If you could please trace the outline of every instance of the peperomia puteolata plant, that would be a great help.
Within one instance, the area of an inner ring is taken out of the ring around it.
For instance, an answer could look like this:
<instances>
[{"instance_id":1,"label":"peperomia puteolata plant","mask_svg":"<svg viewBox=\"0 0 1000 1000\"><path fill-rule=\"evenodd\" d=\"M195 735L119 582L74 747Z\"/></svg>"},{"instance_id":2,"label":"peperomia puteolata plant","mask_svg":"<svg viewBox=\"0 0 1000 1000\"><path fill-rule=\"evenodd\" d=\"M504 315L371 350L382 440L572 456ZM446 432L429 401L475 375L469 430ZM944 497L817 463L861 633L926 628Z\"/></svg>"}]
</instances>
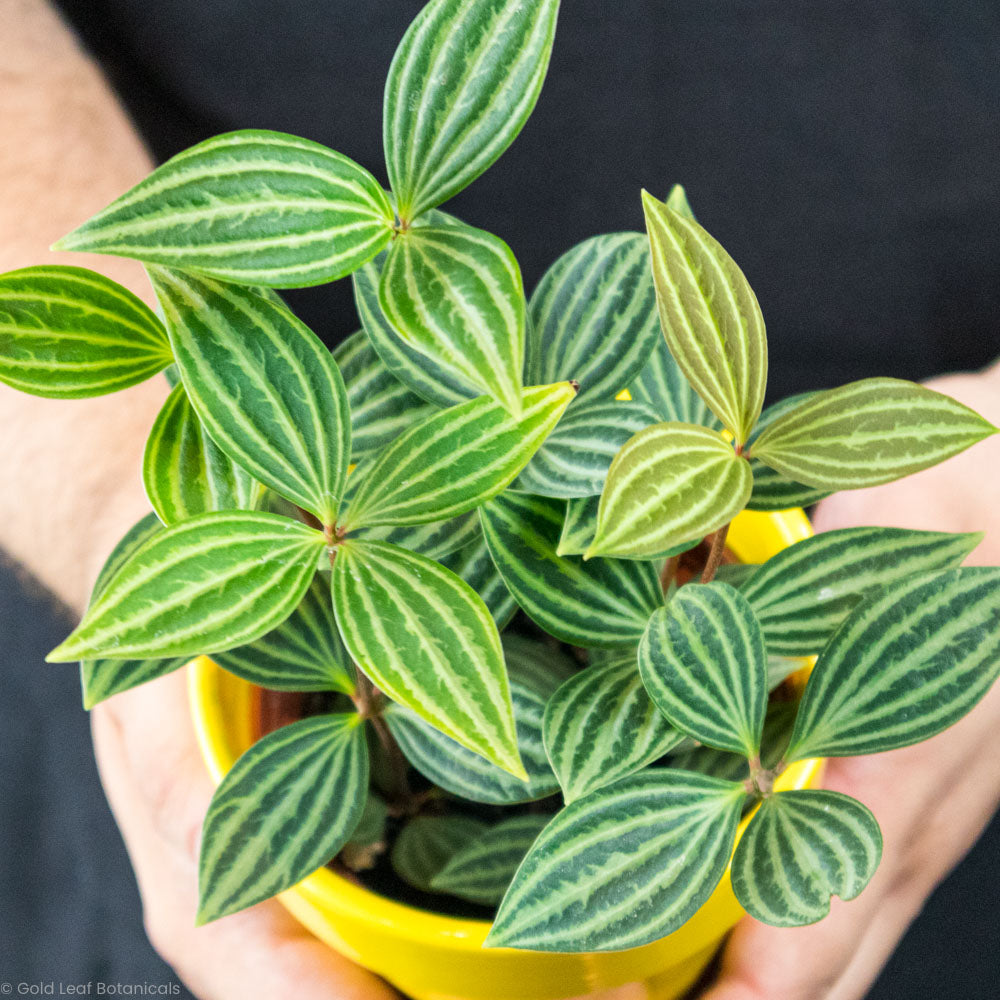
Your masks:
<instances>
[{"instance_id":1,"label":"peperomia puteolata plant","mask_svg":"<svg viewBox=\"0 0 1000 1000\"><path fill-rule=\"evenodd\" d=\"M487 944L564 952L643 945L680 927L709 896L730 864L737 898L759 920L789 926L820 920L833 893L849 900L865 887L881 857L880 828L864 804L829 790L775 791L775 780L796 760L887 751L933 736L972 709L1000 673L1000 569L959 567L981 536L858 527L800 541L758 567L725 562L727 525L744 509L776 511L923 470L997 431L955 400L909 382L876 377L764 407L768 353L761 310L741 270L694 218L679 186L662 202L643 192L646 232L595 235L559 258L526 301L517 260L503 241L438 210L501 155L529 116L548 66L557 0L431 0L407 31L388 73L383 136L391 194L358 163L306 139L265 131L230 132L180 154L58 244L58 248L123 255L146 264L162 316L100 274L66 266L31 267L0 276L0 379L19 390L62 399L125 389L166 369L175 382L148 441L142 474L152 509L109 557L82 623L48 658L81 662L87 707L208 653L227 671L268 689L322 694L324 709L262 736L221 782L204 823L199 921L213 920L284 890L330 859L363 870L388 847L395 872L416 888L498 908ZM274 292L350 276L363 328L331 354ZM811 656L818 658L797 705L782 682ZM733 854L740 816L756 805L757 809Z\"/></svg>"}]
</instances>

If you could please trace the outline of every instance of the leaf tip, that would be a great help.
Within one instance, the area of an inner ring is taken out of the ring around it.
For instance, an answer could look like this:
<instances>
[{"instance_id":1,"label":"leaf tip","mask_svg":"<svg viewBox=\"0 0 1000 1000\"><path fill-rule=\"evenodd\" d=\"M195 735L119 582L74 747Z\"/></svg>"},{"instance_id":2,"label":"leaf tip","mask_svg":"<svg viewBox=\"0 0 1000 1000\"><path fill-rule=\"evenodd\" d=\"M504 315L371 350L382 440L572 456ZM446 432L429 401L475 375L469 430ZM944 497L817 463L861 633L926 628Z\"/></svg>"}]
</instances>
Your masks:
<instances>
[{"instance_id":1,"label":"leaf tip","mask_svg":"<svg viewBox=\"0 0 1000 1000\"><path fill-rule=\"evenodd\" d=\"M83 650L77 648L74 639L76 633L74 632L65 640L46 655L45 662L50 663L59 663L72 662L81 659Z\"/></svg>"}]
</instances>

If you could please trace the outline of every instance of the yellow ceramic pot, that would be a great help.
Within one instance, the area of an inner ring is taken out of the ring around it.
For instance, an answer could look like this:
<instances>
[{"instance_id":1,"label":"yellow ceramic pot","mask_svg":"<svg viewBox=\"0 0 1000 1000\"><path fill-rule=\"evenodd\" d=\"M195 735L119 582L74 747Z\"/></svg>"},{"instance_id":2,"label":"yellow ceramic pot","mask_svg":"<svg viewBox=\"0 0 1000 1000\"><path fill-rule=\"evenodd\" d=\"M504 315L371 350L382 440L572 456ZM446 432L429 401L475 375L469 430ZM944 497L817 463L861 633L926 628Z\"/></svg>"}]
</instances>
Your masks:
<instances>
[{"instance_id":1,"label":"yellow ceramic pot","mask_svg":"<svg viewBox=\"0 0 1000 1000\"><path fill-rule=\"evenodd\" d=\"M709 900L684 926L666 938L643 947L621 952L565 955L481 948L489 927L486 922L448 917L416 909L365 890L324 867L278 898L314 934L342 954L385 978L414 1000L561 1000L606 990L622 1000L677 1000L696 980L742 912L734 896L728 871ZM196 731L210 773L217 782L251 744L254 688L202 657L189 666L191 707ZM742 562L761 562L784 547L811 534L810 524L801 510L777 514L741 513L732 526L727 544ZM822 762L810 761L793 765L778 779L778 789L807 787L818 783Z\"/></svg>"}]
</instances>

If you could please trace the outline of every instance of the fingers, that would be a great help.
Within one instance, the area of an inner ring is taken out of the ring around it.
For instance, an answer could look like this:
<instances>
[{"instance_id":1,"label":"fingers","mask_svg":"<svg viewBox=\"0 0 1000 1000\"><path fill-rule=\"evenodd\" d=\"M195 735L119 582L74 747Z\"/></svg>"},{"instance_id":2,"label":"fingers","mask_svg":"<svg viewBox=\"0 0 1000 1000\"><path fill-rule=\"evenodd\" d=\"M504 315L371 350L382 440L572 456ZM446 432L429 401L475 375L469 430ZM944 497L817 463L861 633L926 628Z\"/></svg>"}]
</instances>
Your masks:
<instances>
[{"instance_id":1,"label":"fingers","mask_svg":"<svg viewBox=\"0 0 1000 1000\"><path fill-rule=\"evenodd\" d=\"M142 895L147 931L154 946L201 1000L270 1000L292 995L303 1000L389 1000L397 995L389 987L329 949L306 931L274 900L199 928L195 927L198 835L213 790L199 755L188 714L184 674L179 672L116 697L95 708L92 714L95 748L106 793L126 843Z\"/></svg>"}]
</instances>

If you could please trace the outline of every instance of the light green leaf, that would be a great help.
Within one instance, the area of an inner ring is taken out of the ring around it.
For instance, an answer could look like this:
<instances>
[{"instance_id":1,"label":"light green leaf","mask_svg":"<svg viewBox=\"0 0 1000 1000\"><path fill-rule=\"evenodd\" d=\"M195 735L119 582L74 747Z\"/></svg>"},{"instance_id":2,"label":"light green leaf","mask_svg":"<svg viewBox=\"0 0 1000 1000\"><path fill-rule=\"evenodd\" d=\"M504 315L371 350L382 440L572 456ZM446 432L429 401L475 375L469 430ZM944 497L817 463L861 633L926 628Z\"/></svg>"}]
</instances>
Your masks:
<instances>
[{"instance_id":1,"label":"light green leaf","mask_svg":"<svg viewBox=\"0 0 1000 1000\"><path fill-rule=\"evenodd\" d=\"M659 317L668 348L690 383L740 444L747 440L762 409L767 375L767 345L764 324L758 302L744 275L723 247L691 218L674 211L643 190L642 199L650 241Z\"/></svg>"},{"instance_id":2,"label":"light green leaf","mask_svg":"<svg viewBox=\"0 0 1000 1000\"><path fill-rule=\"evenodd\" d=\"M139 660L104 659L85 659L80 664L84 708L88 710L108 697L174 671L188 662L189 657L176 657L167 659ZM117 544L103 566L94 585L90 601L91 605L97 600L119 568L142 544L163 528L155 514L150 513L134 525Z\"/></svg>"},{"instance_id":3,"label":"light green leaf","mask_svg":"<svg viewBox=\"0 0 1000 1000\"><path fill-rule=\"evenodd\" d=\"M516 489L538 495L567 498L582 497L600 494L614 456L635 433L659 420L658 413L645 403L597 399L587 397L572 405L521 473L515 485Z\"/></svg>"},{"instance_id":4,"label":"light green leaf","mask_svg":"<svg viewBox=\"0 0 1000 1000\"><path fill-rule=\"evenodd\" d=\"M729 522L745 507L753 485L749 466L718 433L693 425L667 422L648 427L631 438L613 460L601 498L596 536L584 558L597 555L631 558L645 558L708 535Z\"/></svg>"},{"instance_id":5,"label":"light green leaf","mask_svg":"<svg viewBox=\"0 0 1000 1000\"><path fill-rule=\"evenodd\" d=\"M425 722L410 710L397 705L390 706L385 715L387 723L405 756L414 767L434 784L453 794L469 801L497 804L511 804L543 798L558 790L558 784L547 759L542 738L542 719L546 700L530 688L511 677L510 688L517 729L517 746L528 777L526 782L493 765Z\"/></svg>"},{"instance_id":6,"label":"light green leaf","mask_svg":"<svg viewBox=\"0 0 1000 1000\"><path fill-rule=\"evenodd\" d=\"M100 274L81 268L61 266L38 266L0 274L0 381L22 392L45 397L70 399L96 396L120 390L144 381L171 364L172 356L165 330L152 311L128 290Z\"/></svg>"},{"instance_id":7,"label":"light green leaf","mask_svg":"<svg viewBox=\"0 0 1000 1000\"><path fill-rule=\"evenodd\" d=\"M344 643L358 665L388 697L410 709L459 743L521 779L527 778L519 756L509 686L497 628L485 605L469 585L437 563L388 543L354 541L339 545L332 573L333 602Z\"/></svg>"},{"instance_id":8,"label":"light green leaf","mask_svg":"<svg viewBox=\"0 0 1000 1000\"><path fill-rule=\"evenodd\" d=\"M969 567L915 576L868 597L848 616L821 654L803 695L787 758L791 762L816 756L852 756L891 750L925 740L958 721L984 696L1000 673L1000 568Z\"/></svg>"},{"instance_id":9,"label":"light green leaf","mask_svg":"<svg viewBox=\"0 0 1000 1000\"><path fill-rule=\"evenodd\" d=\"M213 137L174 156L112 204L55 244L54 249L105 253L206 274L222 280L283 289L326 283L345 276L379 252L392 237L393 212L386 196L372 175L345 156L312 141L277 132L247 129Z\"/></svg>"},{"instance_id":10,"label":"light green leaf","mask_svg":"<svg viewBox=\"0 0 1000 1000\"><path fill-rule=\"evenodd\" d=\"M397 199L400 219L409 220L452 197L485 171L515 139L532 111L546 74L554 36L558 0L534 0L530 3L510 3L505 0L432 0L410 24L393 58L385 88L383 138L389 181Z\"/></svg>"},{"instance_id":11,"label":"light green leaf","mask_svg":"<svg viewBox=\"0 0 1000 1000\"><path fill-rule=\"evenodd\" d=\"M260 740L240 757L215 791L203 828L199 867L199 908L196 922L200 925L260 902L294 885L330 860L349 838L361 816L366 798L369 768L363 728L359 716L352 714L314 716L281 728Z\"/></svg>"},{"instance_id":12,"label":"light green leaf","mask_svg":"<svg viewBox=\"0 0 1000 1000\"><path fill-rule=\"evenodd\" d=\"M564 503L556 500L508 491L480 508L483 531L493 559L512 595L525 612L548 632L562 641L585 647L633 645L640 639L652 611L662 603L658 572L654 564L603 559L584 562L579 558L557 556L556 548L564 518Z\"/></svg>"},{"instance_id":13,"label":"light green leaf","mask_svg":"<svg viewBox=\"0 0 1000 1000\"><path fill-rule=\"evenodd\" d=\"M414 524L456 516L478 506L506 488L546 438L576 393L569 382L524 390L520 420L513 419L504 407L485 396L434 414L419 423L378 456L358 486L341 524L346 530L382 524Z\"/></svg>"},{"instance_id":14,"label":"light green leaf","mask_svg":"<svg viewBox=\"0 0 1000 1000\"><path fill-rule=\"evenodd\" d=\"M146 445L143 462L143 480L147 496L161 521L170 524L208 511L234 509L253 510L259 501L260 487L246 471L232 461L206 434L183 386L179 384L174 387L155 420Z\"/></svg>"},{"instance_id":15,"label":"light green leaf","mask_svg":"<svg viewBox=\"0 0 1000 1000\"><path fill-rule=\"evenodd\" d=\"M683 186L679 184L673 184L664 203L670 209L688 219L696 221L695 216L688 200L686 192Z\"/></svg>"},{"instance_id":16,"label":"light green leaf","mask_svg":"<svg viewBox=\"0 0 1000 1000\"><path fill-rule=\"evenodd\" d=\"M362 539L385 541L422 554L432 559L439 560L455 551L477 543L482 536L477 512L473 510L453 517L417 525L397 526L381 525L357 530L353 536Z\"/></svg>"},{"instance_id":17,"label":"light green leaf","mask_svg":"<svg viewBox=\"0 0 1000 1000\"><path fill-rule=\"evenodd\" d=\"M480 597L490 612L499 630L504 629L516 612L517 605L492 559L485 539L481 532L476 541L440 558L441 563L467 583Z\"/></svg>"},{"instance_id":18,"label":"light green leaf","mask_svg":"<svg viewBox=\"0 0 1000 1000\"><path fill-rule=\"evenodd\" d=\"M542 832L519 868L500 908L485 945L562 952L609 951L637 947L665 936L687 921L716 888L730 858L745 794L741 785L672 769L654 769L637 773L596 791L564 808Z\"/></svg>"},{"instance_id":19,"label":"light green leaf","mask_svg":"<svg viewBox=\"0 0 1000 1000\"><path fill-rule=\"evenodd\" d=\"M817 922L828 914L832 894L851 901L861 893L876 871L882 854L882 835L872 812L852 797L828 790L804 789L776 793L764 801L739 842L732 863L732 886L741 905L756 919L773 926L794 927Z\"/></svg>"},{"instance_id":20,"label":"light green leaf","mask_svg":"<svg viewBox=\"0 0 1000 1000\"><path fill-rule=\"evenodd\" d=\"M432 890L484 905L495 906L500 902L522 860L541 831L552 817L545 814L527 814L508 818L489 828L479 838L452 854L450 859L431 880Z\"/></svg>"},{"instance_id":21,"label":"light green leaf","mask_svg":"<svg viewBox=\"0 0 1000 1000\"><path fill-rule=\"evenodd\" d=\"M793 544L765 562L741 588L762 626L769 652L791 657L818 654L865 592L892 586L914 575L957 567L982 540L982 534L959 534L872 527L833 530Z\"/></svg>"},{"instance_id":22,"label":"light green leaf","mask_svg":"<svg viewBox=\"0 0 1000 1000\"><path fill-rule=\"evenodd\" d=\"M715 582L703 585L694 583L681 587L667 605L654 613L639 648L638 662L643 683L655 703L674 727L704 744L750 757L758 757L767 701L767 658L761 629L747 600L729 585Z\"/></svg>"},{"instance_id":23,"label":"light green leaf","mask_svg":"<svg viewBox=\"0 0 1000 1000\"><path fill-rule=\"evenodd\" d=\"M526 316L526 306L519 266L509 247L496 236L470 226L418 227L398 235L390 248L380 280L379 297L382 312L402 340L472 386L503 404L515 418L520 411Z\"/></svg>"},{"instance_id":24,"label":"light green leaf","mask_svg":"<svg viewBox=\"0 0 1000 1000\"><path fill-rule=\"evenodd\" d=\"M334 525L350 458L350 417L343 379L331 355L318 338L286 308L247 289L160 268L148 268L165 313L180 374L189 399L209 435L227 455L265 485L317 516L323 524Z\"/></svg>"},{"instance_id":25,"label":"light green leaf","mask_svg":"<svg viewBox=\"0 0 1000 1000\"><path fill-rule=\"evenodd\" d=\"M311 691L339 691L349 695L355 692L355 684L351 660L341 641L330 601L329 582L323 574L317 574L294 612L278 627L253 643L213 654L213 660L220 666L247 681L267 689L302 692Z\"/></svg>"},{"instance_id":26,"label":"light green leaf","mask_svg":"<svg viewBox=\"0 0 1000 1000\"><path fill-rule=\"evenodd\" d=\"M414 423L432 412L432 407L409 389L394 376L375 351L364 331L358 331L334 348L333 357L343 376L351 419L351 436L352 458L355 462L387 446Z\"/></svg>"},{"instance_id":27,"label":"light green leaf","mask_svg":"<svg viewBox=\"0 0 1000 1000\"><path fill-rule=\"evenodd\" d=\"M227 649L256 640L281 623L298 605L313 576L324 541L322 533L280 516L261 512L212 512L178 523L152 535L125 560L71 635L46 658L51 663L98 656L125 659L140 657L186 657Z\"/></svg>"},{"instance_id":28,"label":"light green leaf","mask_svg":"<svg viewBox=\"0 0 1000 1000\"><path fill-rule=\"evenodd\" d=\"M567 499L563 526L556 549L559 556L582 555L589 547L595 535L600 501L600 495Z\"/></svg>"},{"instance_id":29,"label":"light green leaf","mask_svg":"<svg viewBox=\"0 0 1000 1000\"><path fill-rule=\"evenodd\" d=\"M575 379L588 399L609 400L629 384L646 363L660 339L647 240L641 233L617 233L591 237L559 258L546 273L529 301L531 323L526 376L530 383L545 383L567 379Z\"/></svg>"},{"instance_id":30,"label":"light green leaf","mask_svg":"<svg viewBox=\"0 0 1000 1000\"><path fill-rule=\"evenodd\" d=\"M390 856L392 866L397 875L418 889L431 892L434 878L454 854L472 844L487 831L488 823L460 814L444 816L418 816L406 823L396 840Z\"/></svg>"},{"instance_id":31,"label":"light green leaf","mask_svg":"<svg viewBox=\"0 0 1000 1000\"><path fill-rule=\"evenodd\" d=\"M996 428L973 411L945 395L908 381L890 378L869 378L813 395L770 424L753 445L752 455L783 475L804 484L825 490L856 489L892 481L939 463L997 432Z\"/></svg>"},{"instance_id":32,"label":"light green leaf","mask_svg":"<svg viewBox=\"0 0 1000 1000\"><path fill-rule=\"evenodd\" d=\"M544 719L545 746L567 804L591 792L637 771L661 757L682 741L682 734L668 724L651 700L640 677L634 648L611 657L608 662L589 666L564 682L546 704Z\"/></svg>"}]
</instances>

